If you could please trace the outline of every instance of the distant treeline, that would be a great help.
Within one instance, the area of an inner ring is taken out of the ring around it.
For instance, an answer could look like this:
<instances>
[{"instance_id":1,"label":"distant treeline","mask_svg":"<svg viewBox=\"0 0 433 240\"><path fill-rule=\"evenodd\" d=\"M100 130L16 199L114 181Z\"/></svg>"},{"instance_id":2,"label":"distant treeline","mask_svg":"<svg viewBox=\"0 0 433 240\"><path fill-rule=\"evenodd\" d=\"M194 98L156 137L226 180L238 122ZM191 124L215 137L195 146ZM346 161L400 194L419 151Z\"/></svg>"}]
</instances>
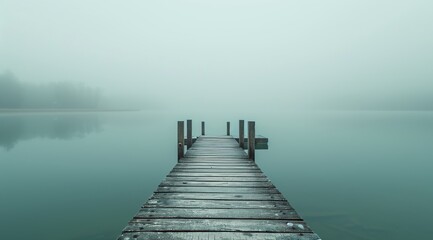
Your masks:
<instances>
[{"instance_id":1,"label":"distant treeline","mask_svg":"<svg viewBox=\"0 0 433 240\"><path fill-rule=\"evenodd\" d=\"M60 82L40 84L33 84L23 83L17 80L12 73L8 72L0 74L0 108L95 108L99 107L101 96L99 89L92 88L80 83L68 82Z\"/></svg>"}]
</instances>

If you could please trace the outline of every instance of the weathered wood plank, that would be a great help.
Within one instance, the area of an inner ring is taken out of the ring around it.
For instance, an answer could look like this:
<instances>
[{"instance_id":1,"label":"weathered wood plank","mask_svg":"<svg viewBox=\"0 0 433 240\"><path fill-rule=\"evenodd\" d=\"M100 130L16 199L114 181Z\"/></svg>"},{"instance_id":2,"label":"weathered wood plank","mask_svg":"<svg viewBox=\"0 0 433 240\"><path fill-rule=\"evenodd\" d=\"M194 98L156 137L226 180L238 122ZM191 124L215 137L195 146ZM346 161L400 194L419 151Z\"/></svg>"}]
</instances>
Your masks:
<instances>
[{"instance_id":1,"label":"weathered wood plank","mask_svg":"<svg viewBox=\"0 0 433 240\"><path fill-rule=\"evenodd\" d=\"M214 150L218 149L225 150L230 150L243 151L243 149L239 149L239 148L237 145L233 144L220 144L216 143L209 144L203 144L195 143L191 149L192 150L203 150L201 151L208 150ZM215 147L216 144L219 146L217 147Z\"/></svg>"},{"instance_id":2,"label":"weathered wood plank","mask_svg":"<svg viewBox=\"0 0 433 240\"><path fill-rule=\"evenodd\" d=\"M200 139L234 139L230 136L218 135L208 135L204 136L200 136Z\"/></svg>"},{"instance_id":3,"label":"weathered wood plank","mask_svg":"<svg viewBox=\"0 0 433 240\"><path fill-rule=\"evenodd\" d=\"M260 233L238 232L128 232L121 235L118 240L146 240L150 239L155 240L212 240L220 239L229 240L276 240L274 239L283 240L319 240L319 238L316 234L312 233Z\"/></svg>"},{"instance_id":4,"label":"weathered wood plank","mask_svg":"<svg viewBox=\"0 0 433 240\"><path fill-rule=\"evenodd\" d=\"M256 188L234 187L229 187L231 188L223 187L194 187L184 186L180 187L166 186L161 186L154 192L157 193L246 193L250 194L255 193L260 194L258 193L272 194L279 193L279 192L275 187L263 188Z\"/></svg>"},{"instance_id":5,"label":"weathered wood plank","mask_svg":"<svg viewBox=\"0 0 433 240\"><path fill-rule=\"evenodd\" d=\"M311 229L303 221L285 220L252 220L230 219L145 219L133 219L124 230L124 232L131 232L154 231L167 232L190 231L211 231L218 232L216 231L229 232L263 232L286 233L312 233ZM295 223L293 227L289 227L286 223L291 222Z\"/></svg>"},{"instance_id":6,"label":"weathered wood plank","mask_svg":"<svg viewBox=\"0 0 433 240\"><path fill-rule=\"evenodd\" d=\"M214 152L219 151L223 151L239 153L243 153L245 151L241 149L236 145L220 145L217 149L216 147L212 147L212 145L201 146L198 144L194 144L194 146L193 147L188 150L192 152L200 151L204 151L202 152L209 151Z\"/></svg>"},{"instance_id":7,"label":"weathered wood plank","mask_svg":"<svg viewBox=\"0 0 433 240\"><path fill-rule=\"evenodd\" d=\"M214 141L210 142L196 141L193 147L196 149L201 148L218 149L227 147L233 149L238 149L242 150L242 148L238 148L238 146L236 142L227 142L226 140L223 140L219 141Z\"/></svg>"},{"instance_id":8,"label":"weathered wood plank","mask_svg":"<svg viewBox=\"0 0 433 240\"><path fill-rule=\"evenodd\" d=\"M188 156L188 157L181 159L184 161L200 161L217 162L221 161L232 162L244 162L248 161L248 160L247 156L227 156L223 157L215 156Z\"/></svg>"},{"instance_id":9,"label":"weathered wood plank","mask_svg":"<svg viewBox=\"0 0 433 240\"><path fill-rule=\"evenodd\" d=\"M214 142L216 143L207 143L209 144L198 143L194 144L192 148L191 149L196 151L201 150L201 151L216 150L220 149L223 150L230 150L239 152L244 150L242 149L241 149L235 144L225 144ZM215 147L215 145L218 145L218 147Z\"/></svg>"},{"instance_id":10,"label":"weathered wood plank","mask_svg":"<svg viewBox=\"0 0 433 240\"><path fill-rule=\"evenodd\" d=\"M213 143L221 143L221 145L234 145L239 143L234 139L233 138L231 139L227 138L229 139L205 139L201 137L199 137L196 142L198 146L199 145L209 145ZM216 148L220 147L220 145L215 145Z\"/></svg>"},{"instance_id":11,"label":"weathered wood plank","mask_svg":"<svg viewBox=\"0 0 433 240\"><path fill-rule=\"evenodd\" d=\"M214 161L214 162L206 160L180 160L180 162L178 162L182 165L178 165L179 167L186 166L192 166L196 165L197 166L201 165L210 166L255 166L255 163L251 161L245 160L239 159L241 160L221 161Z\"/></svg>"},{"instance_id":12,"label":"weathered wood plank","mask_svg":"<svg viewBox=\"0 0 433 240\"><path fill-rule=\"evenodd\" d=\"M201 152L194 153L188 152L184 155L187 157L213 157L215 156L221 158L219 157L236 158L245 158L246 155L244 154L225 153L217 153Z\"/></svg>"},{"instance_id":13,"label":"weathered wood plank","mask_svg":"<svg viewBox=\"0 0 433 240\"><path fill-rule=\"evenodd\" d=\"M192 164L188 166L177 166L172 169L175 170L200 170L204 171L209 170L246 170L257 171L261 171L261 169L256 166L252 165L245 164L243 165L225 165L221 164L217 165L214 165L203 163L199 164L192 165L194 164Z\"/></svg>"},{"instance_id":14,"label":"weathered wood plank","mask_svg":"<svg viewBox=\"0 0 433 240\"><path fill-rule=\"evenodd\" d=\"M217 209L292 209L292 208L287 201L250 201L228 200L200 200L178 199L162 198L156 199L152 198L147 201L142 207L170 208L194 208Z\"/></svg>"},{"instance_id":15,"label":"weathered wood plank","mask_svg":"<svg viewBox=\"0 0 433 240\"><path fill-rule=\"evenodd\" d=\"M280 201L285 200L282 194L256 194L244 193L240 194L232 193L154 193L152 198L163 198L178 199L203 200L207 199L212 200L237 200L258 201Z\"/></svg>"},{"instance_id":16,"label":"weathered wood plank","mask_svg":"<svg viewBox=\"0 0 433 240\"><path fill-rule=\"evenodd\" d=\"M262 170L260 170L260 168L252 166L246 167L238 167L234 166L230 167L211 167L199 166L197 167L188 167L190 168L179 167L173 168L172 172L252 172L250 173L257 172L262 172Z\"/></svg>"},{"instance_id":17,"label":"weathered wood plank","mask_svg":"<svg viewBox=\"0 0 433 240\"><path fill-rule=\"evenodd\" d=\"M219 161L217 160L224 161L248 161L248 159L246 156L238 157L230 157L224 156L226 157L214 156L188 156L190 157L185 157L181 160L188 161L188 160L195 161L201 160L208 161Z\"/></svg>"},{"instance_id":18,"label":"weathered wood plank","mask_svg":"<svg viewBox=\"0 0 433 240\"><path fill-rule=\"evenodd\" d=\"M240 176L236 177L223 177L219 176L209 177L201 177L181 176L167 176L165 179L168 181L187 181L208 182L219 182L223 181L228 182L268 182L269 180L265 177L244 177Z\"/></svg>"},{"instance_id":19,"label":"weathered wood plank","mask_svg":"<svg viewBox=\"0 0 433 240\"><path fill-rule=\"evenodd\" d=\"M196 157L205 158L209 158L205 160L211 160L210 158L214 157L218 157L220 160L221 161L228 161L227 159L223 159L219 157L232 158L245 159L245 156L243 155L236 155L230 154L222 155L224 154L219 155L215 154L188 154L188 153L184 156L191 158ZM215 159L213 160L218 160L216 159Z\"/></svg>"},{"instance_id":20,"label":"weathered wood plank","mask_svg":"<svg viewBox=\"0 0 433 240\"><path fill-rule=\"evenodd\" d=\"M214 209L192 208L142 208L136 215L134 219L206 219L244 219L267 220L302 220L298 215L293 209L236 209L236 211L227 211L227 209Z\"/></svg>"},{"instance_id":21,"label":"weathered wood plank","mask_svg":"<svg viewBox=\"0 0 433 240\"><path fill-rule=\"evenodd\" d=\"M179 163L191 163L210 164L229 165L248 164L252 164L251 161L247 160L246 158L232 159L225 159L227 160L219 159L204 159L200 158L194 159L195 158L184 159L184 158L180 160Z\"/></svg>"},{"instance_id":22,"label":"weathered wood plank","mask_svg":"<svg viewBox=\"0 0 433 240\"><path fill-rule=\"evenodd\" d=\"M190 148L189 150L192 152L201 151L205 152L206 151L219 151L217 150L223 151L239 153L243 153L244 151L235 145L220 145L220 147L216 148L217 147L212 147L212 145L208 145L208 147L204 146L200 146L199 144L195 145L194 143L194 147Z\"/></svg>"},{"instance_id":23,"label":"weathered wood plank","mask_svg":"<svg viewBox=\"0 0 433 240\"><path fill-rule=\"evenodd\" d=\"M216 148L209 146L209 148L202 147L198 148L194 144L194 147L190 149L189 150L189 154L194 154L200 152L204 152L223 153L228 153L239 154L243 154L246 153L242 150L233 146L232 148L227 147L223 148Z\"/></svg>"},{"instance_id":24,"label":"weathered wood plank","mask_svg":"<svg viewBox=\"0 0 433 240\"><path fill-rule=\"evenodd\" d=\"M174 187L175 186L179 187L183 186L198 187L227 187L225 188L234 187L255 188L265 188L274 187L274 185L270 182L226 182L222 181L218 182L203 182L185 181L181 181L177 180L179 181L164 181L159 185L162 186L170 186Z\"/></svg>"},{"instance_id":25,"label":"weathered wood plank","mask_svg":"<svg viewBox=\"0 0 433 240\"><path fill-rule=\"evenodd\" d=\"M249 169L260 170L260 168L256 167L258 166L253 164L233 165L226 165L202 164L189 164L187 165L177 164L175 168L172 169L176 169L221 169L225 170L240 169Z\"/></svg>"},{"instance_id":26,"label":"weathered wood plank","mask_svg":"<svg viewBox=\"0 0 433 240\"><path fill-rule=\"evenodd\" d=\"M177 176L178 177L182 176L193 177L264 177L266 176L262 173L202 173L204 172L200 173L201 172L196 173L192 172L193 173L177 172L172 172L167 176L173 177Z\"/></svg>"},{"instance_id":27,"label":"weathered wood plank","mask_svg":"<svg viewBox=\"0 0 433 240\"><path fill-rule=\"evenodd\" d=\"M187 157L216 157L220 159L221 160L228 160L224 158L246 158L244 157L248 156L243 153L223 152L217 153L219 152L196 152L194 153L188 152L184 155Z\"/></svg>"},{"instance_id":28,"label":"weathered wood plank","mask_svg":"<svg viewBox=\"0 0 433 240\"><path fill-rule=\"evenodd\" d=\"M180 164L176 165L173 169L224 169L260 169L257 165L246 163L236 163L238 164L229 163L225 164L221 162L217 163L213 163L207 162L209 163L203 162L199 162L201 163L189 163L186 165Z\"/></svg>"},{"instance_id":29,"label":"weathered wood plank","mask_svg":"<svg viewBox=\"0 0 433 240\"><path fill-rule=\"evenodd\" d=\"M253 169L255 168L245 169L240 168L234 169L229 169L205 168L192 169L184 168L175 168L170 172L173 173L219 173L262 173L260 169Z\"/></svg>"}]
</instances>

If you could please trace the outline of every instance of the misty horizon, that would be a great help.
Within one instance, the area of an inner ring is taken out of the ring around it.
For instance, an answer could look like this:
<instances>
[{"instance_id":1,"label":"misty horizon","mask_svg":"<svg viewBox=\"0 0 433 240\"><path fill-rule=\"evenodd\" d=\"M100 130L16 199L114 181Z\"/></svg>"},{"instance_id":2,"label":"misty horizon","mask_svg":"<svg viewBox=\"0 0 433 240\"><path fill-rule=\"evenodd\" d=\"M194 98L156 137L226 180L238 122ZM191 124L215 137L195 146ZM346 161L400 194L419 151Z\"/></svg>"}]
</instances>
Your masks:
<instances>
[{"instance_id":1,"label":"misty horizon","mask_svg":"<svg viewBox=\"0 0 433 240\"><path fill-rule=\"evenodd\" d=\"M433 3L426 1L368 1L342 4L338 1L309 1L305 2L261 1L205 2L191 0L178 2L156 1L132 1L127 3L115 1L75 1L66 3L50 0L42 2L5 0L0 2L0 72L11 71L21 83L40 84L55 82L78 82L101 90L108 99L121 99L125 106L174 110L187 106L194 111L219 111L238 101L246 112L257 108L278 111L311 109L322 110L433 110L433 67L433 17L430 13Z\"/></svg>"}]
</instances>

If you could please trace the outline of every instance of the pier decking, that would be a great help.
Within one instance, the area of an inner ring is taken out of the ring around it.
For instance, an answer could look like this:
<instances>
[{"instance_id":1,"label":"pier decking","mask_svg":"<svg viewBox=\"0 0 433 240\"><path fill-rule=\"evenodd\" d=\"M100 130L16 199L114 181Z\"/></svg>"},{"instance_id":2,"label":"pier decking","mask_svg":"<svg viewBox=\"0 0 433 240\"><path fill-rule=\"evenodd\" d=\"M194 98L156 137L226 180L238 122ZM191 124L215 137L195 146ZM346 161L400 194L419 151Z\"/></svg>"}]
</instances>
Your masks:
<instances>
[{"instance_id":1,"label":"pier decking","mask_svg":"<svg viewBox=\"0 0 433 240\"><path fill-rule=\"evenodd\" d=\"M284 197L253 161L249 159L248 155L239 145L235 138L231 136L199 136L173 169L161 183L154 193L124 229L118 240L149 239L269 239L314 240L320 239L295 211Z\"/></svg>"}]
</instances>

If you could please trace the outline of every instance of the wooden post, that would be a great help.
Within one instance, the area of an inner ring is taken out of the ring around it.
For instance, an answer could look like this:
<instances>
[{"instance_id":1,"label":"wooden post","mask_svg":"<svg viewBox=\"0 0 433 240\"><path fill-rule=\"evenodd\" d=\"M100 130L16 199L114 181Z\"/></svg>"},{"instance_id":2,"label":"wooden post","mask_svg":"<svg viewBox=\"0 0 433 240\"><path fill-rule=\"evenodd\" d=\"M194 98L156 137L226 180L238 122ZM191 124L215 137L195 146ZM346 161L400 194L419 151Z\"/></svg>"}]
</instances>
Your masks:
<instances>
[{"instance_id":1,"label":"wooden post","mask_svg":"<svg viewBox=\"0 0 433 240\"><path fill-rule=\"evenodd\" d=\"M192 120L187 120L187 149L189 149L192 145Z\"/></svg>"},{"instance_id":2,"label":"wooden post","mask_svg":"<svg viewBox=\"0 0 433 240\"><path fill-rule=\"evenodd\" d=\"M255 161L255 122L253 121L249 121L248 124L248 153L249 159Z\"/></svg>"},{"instance_id":3,"label":"wooden post","mask_svg":"<svg viewBox=\"0 0 433 240\"><path fill-rule=\"evenodd\" d=\"M240 148L242 148L243 150L244 146L244 120L239 120L239 144Z\"/></svg>"},{"instance_id":4,"label":"wooden post","mask_svg":"<svg viewBox=\"0 0 433 240\"><path fill-rule=\"evenodd\" d=\"M178 146L177 145L178 150L178 160L179 160L184 157L184 121L178 121L178 142L177 140Z\"/></svg>"},{"instance_id":5,"label":"wooden post","mask_svg":"<svg viewBox=\"0 0 433 240\"><path fill-rule=\"evenodd\" d=\"M230 136L230 122L227 122L227 136Z\"/></svg>"},{"instance_id":6,"label":"wooden post","mask_svg":"<svg viewBox=\"0 0 433 240\"><path fill-rule=\"evenodd\" d=\"M203 120L201 123L201 135L203 135L204 137L205 133L205 123Z\"/></svg>"}]
</instances>

